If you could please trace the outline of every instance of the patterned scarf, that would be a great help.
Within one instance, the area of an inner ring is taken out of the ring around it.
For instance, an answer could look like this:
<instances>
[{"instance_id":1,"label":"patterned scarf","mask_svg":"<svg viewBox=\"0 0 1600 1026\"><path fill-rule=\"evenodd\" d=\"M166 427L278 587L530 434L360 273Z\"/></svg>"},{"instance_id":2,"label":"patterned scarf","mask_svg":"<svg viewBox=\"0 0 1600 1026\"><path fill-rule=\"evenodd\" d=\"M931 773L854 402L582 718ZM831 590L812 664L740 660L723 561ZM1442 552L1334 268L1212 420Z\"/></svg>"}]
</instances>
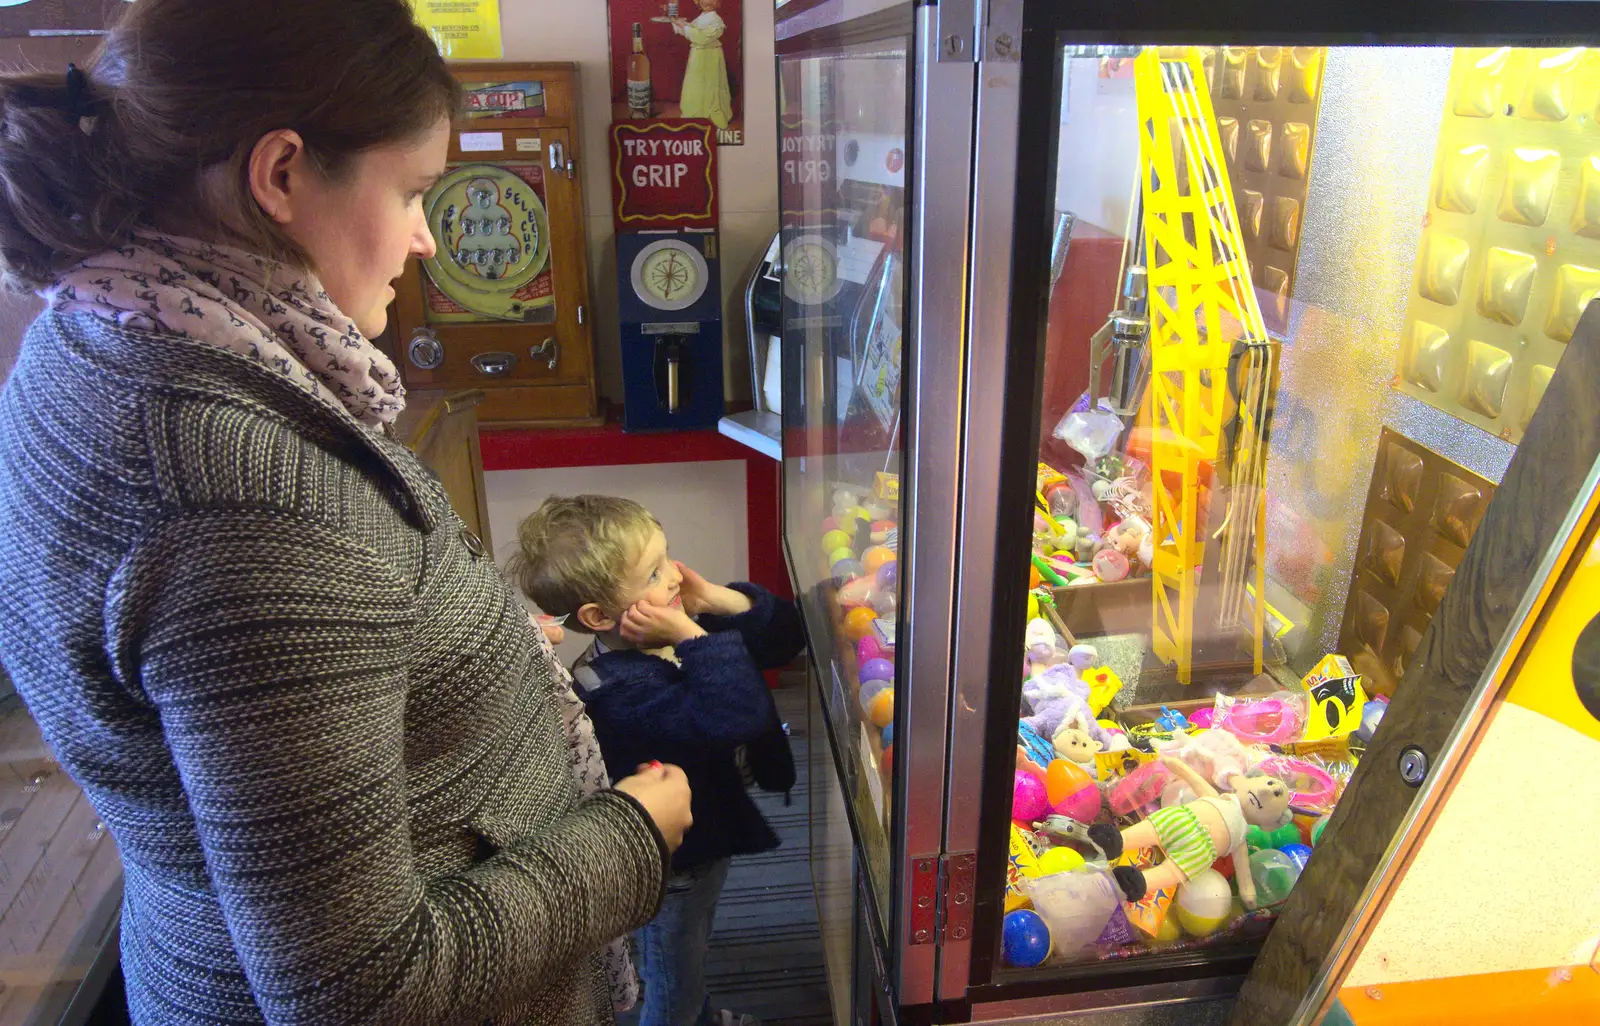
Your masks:
<instances>
[{"instance_id":1,"label":"patterned scarf","mask_svg":"<svg viewBox=\"0 0 1600 1026\"><path fill-rule=\"evenodd\" d=\"M348 410L358 421L373 428L393 421L405 407L405 391L393 362L358 331L354 323L337 308L312 274L241 250L139 230L128 244L83 261L39 293L57 313L93 315L120 327L163 332L211 343L246 357L292 380L296 385Z\"/></svg>"},{"instance_id":2,"label":"patterned scarf","mask_svg":"<svg viewBox=\"0 0 1600 1026\"><path fill-rule=\"evenodd\" d=\"M607 773L593 725L573 687L573 678L557 656L553 647L535 617L530 613L530 622L542 653L555 669L558 702L568 738L570 763L581 793L592 794L610 787L611 782ZM627 938L617 938L608 944L602 956L614 1010L619 1013L630 1011L639 1000L640 986L630 955Z\"/></svg>"}]
</instances>

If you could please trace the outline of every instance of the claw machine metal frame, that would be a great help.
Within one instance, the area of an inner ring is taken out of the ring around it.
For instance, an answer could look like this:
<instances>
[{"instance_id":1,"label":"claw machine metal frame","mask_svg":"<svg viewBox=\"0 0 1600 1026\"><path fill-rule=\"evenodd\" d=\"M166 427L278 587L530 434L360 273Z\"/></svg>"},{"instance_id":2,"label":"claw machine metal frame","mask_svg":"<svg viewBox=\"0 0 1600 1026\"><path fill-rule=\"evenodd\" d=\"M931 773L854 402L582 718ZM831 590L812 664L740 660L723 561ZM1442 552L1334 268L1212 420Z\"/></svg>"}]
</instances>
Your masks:
<instances>
[{"instance_id":1,"label":"claw machine metal frame","mask_svg":"<svg viewBox=\"0 0 1600 1026\"><path fill-rule=\"evenodd\" d=\"M840 786L852 839L860 918L854 972L874 975L847 1021L1016 1021L1312 1023L1320 1020L1437 807L1470 754L1470 730L1494 701L1494 683L1537 611L1532 601L1573 545L1594 492L1600 436L1594 425L1600 305L1591 304L1548 388L1499 439L1486 434L1499 486L1432 623L1423 629L1388 716L1346 787L1344 801L1265 942L1018 972L1001 964L999 935L1022 672L1026 590L1005 570L1029 565L1040 420L1057 219L1055 204L1065 54L1135 53L1152 46L1573 47L1600 42L1600 11L1591 5L1478 1L1445 5L1047 2L1043 0L946 0L936 5L857 0L781 0L776 25L780 103L786 119L796 94L824 95L836 64L891 53L903 76L903 301L897 435L883 445L884 469L896 473L899 581L893 596L893 766L866 716L861 664L836 634L848 605L839 595L862 545L848 546L848 568L830 584L811 567L825 512L852 530L848 509L812 495L836 484L843 410L833 411L839 374L860 369L829 347L851 344L848 310L785 308L784 543L797 594L826 596L805 606L817 695L833 775L813 773L813 787ZM847 139L828 100L785 121L779 164L823 140L841 180L850 158L875 152L867 137ZM785 248L814 237L816 208L848 202L781 172ZM1275 344L1290 337L1306 291L1285 277L1262 327ZM864 784L863 766L884 778L889 812L880 825ZM1255 530L1255 593L1264 593L1265 520ZM1189 677L1187 639L1166 639L1178 679ZM827 243L830 260L855 238L852 227ZM1460 422L1422 411L1441 436ZM801 65L815 72L805 85L793 73Z\"/></svg>"}]
</instances>

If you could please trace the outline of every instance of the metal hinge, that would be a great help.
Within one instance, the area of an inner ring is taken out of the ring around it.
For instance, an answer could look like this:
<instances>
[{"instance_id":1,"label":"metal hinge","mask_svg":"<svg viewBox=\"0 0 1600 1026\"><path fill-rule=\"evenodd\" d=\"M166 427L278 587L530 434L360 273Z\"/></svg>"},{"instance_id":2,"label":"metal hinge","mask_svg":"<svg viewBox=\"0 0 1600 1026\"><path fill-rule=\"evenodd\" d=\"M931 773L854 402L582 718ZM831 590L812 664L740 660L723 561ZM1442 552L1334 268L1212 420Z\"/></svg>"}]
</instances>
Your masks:
<instances>
[{"instance_id":1,"label":"metal hinge","mask_svg":"<svg viewBox=\"0 0 1600 1026\"><path fill-rule=\"evenodd\" d=\"M974 63L976 59L974 41L977 22L976 0L941 0L935 10L935 29L938 41L938 61Z\"/></svg>"},{"instance_id":2,"label":"metal hinge","mask_svg":"<svg viewBox=\"0 0 1600 1026\"><path fill-rule=\"evenodd\" d=\"M980 60L1010 63L1020 61L1022 40L1023 2L1019 0L984 0L983 21L983 51Z\"/></svg>"},{"instance_id":3,"label":"metal hinge","mask_svg":"<svg viewBox=\"0 0 1600 1026\"><path fill-rule=\"evenodd\" d=\"M941 881L939 938L941 944L948 942L963 942L970 939L973 924L976 853L959 853L941 857Z\"/></svg>"},{"instance_id":4,"label":"metal hinge","mask_svg":"<svg viewBox=\"0 0 1600 1026\"><path fill-rule=\"evenodd\" d=\"M584 305L579 305L576 312L577 316L577 322L581 327L585 322L586 311Z\"/></svg>"},{"instance_id":5,"label":"metal hinge","mask_svg":"<svg viewBox=\"0 0 1600 1026\"><path fill-rule=\"evenodd\" d=\"M959 853L954 855L926 856L911 859L912 879L911 909L908 918L908 943L913 946L968 941L972 932L976 859L975 853Z\"/></svg>"}]
</instances>

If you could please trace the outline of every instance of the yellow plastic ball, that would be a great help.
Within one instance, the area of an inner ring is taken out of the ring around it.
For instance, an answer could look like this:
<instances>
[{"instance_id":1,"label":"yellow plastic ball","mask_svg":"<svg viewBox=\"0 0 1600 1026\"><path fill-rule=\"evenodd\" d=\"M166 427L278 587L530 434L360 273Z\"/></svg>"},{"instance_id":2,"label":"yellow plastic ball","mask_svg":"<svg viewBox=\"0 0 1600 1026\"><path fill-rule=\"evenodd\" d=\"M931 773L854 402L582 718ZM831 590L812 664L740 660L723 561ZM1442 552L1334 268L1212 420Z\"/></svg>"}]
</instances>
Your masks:
<instances>
[{"instance_id":1,"label":"yellow plastic ball","mask_svg":"<svg viewBox=\"0 0 1600 1026\"><path fill-rule=\"evenodd\" d=\"M1170 908L1167 915L1163 919L1154 936L1146 939L1146 944L1154 946L1169 944L1179 941L1182 937L1182 931L1175 915L1171 914Z\"/></svg>"},{"instance_id":2,"label":"yellow plastic ball","mask_svg":"<svg viewBox=\"0 0 1600 1026\"><path fill-rule=\"evenodd\" d=\"M858 641L867 636L873 629L873 624L877 618L877 612L870 607L859 607L849 610L844 619L844 633L853 641Z\"/></svg>"},{"instance_id":3,"label":"yellow plastic ball","mask_svg":"<svg viewBox=\"0 0 1600 1026\"><path fill-rule=\"evenodd\" d=\"M852 541L852 536L844 531L836 529L826 532L821 539L822 548L825 553L831 553L841 548L848 548Z\"/></svg>"},{"instance_id":4,"label":"yellow plastic ball","mask_svg":"<svg viewBox=\"0 0 1600 1026\"><path fill-rule=\"evenodd\" d=\"M866 550L862 558L863 565L867 573L874 573L883 565L896 559L895 552L883 546L875 546Z\"/></svg>"},{"instance_id":5,"label":"yellow plastic ball","mask_svg":"<svg viewBox=\"0 0 1600 1026\"><path fill-rule=\"evenodd\" d=\"M1037 866L1032 875L1045 876L1061 873L1077 871L1085 866L1085 860L1082 855L1070 848L1059 847L1046 850L1038 859Z\"/></svg>"},{"instance_id":6,"label":"yellow plastic ball","mask_svg":"<svg viewBox=\"0 0 1600 1026\"><path fill-rule=\"evenodd\" d=\"M868 713L869 718L873 725L880 729L886 728L893 721L894 703L894 693L892 688L885 688L871 701Z\"/></svg>"},{"instance_id":7,"label":"yellow plastic ball","mask_svg":"<svg viewBox=\"0 0 1600 1026\"><path fill-rule=\"evenodd\" d=\"M830 566L838 563L843 560L852 560L856 557L853 550L847 547L842 547L833 550L829 553L828 560Z\"/></svg>"},{"instance_id":8,"label":"yellow plastic ball","mask_svg":"<svg viewBox=\"0 0 1600 1026\"><path fill-rule=\"evenodd\" d=\"M845 517L847 517L866 522L870 524L873 518L868 510L862 506L856 506L846 512Z\"/></svg>"},{"instance_id":9,"label":"yellow plastic ball","mask_svg":"<svg viewBox=\"0 0 1600 1026\"><path fill-rule=\"evenodd\" d=\"M1036 595L1030 594L1028 600L1027 614L1029 621L1036 619L1040 616L1040 609L1039 600Z\"/></svg>"}]
</instances>

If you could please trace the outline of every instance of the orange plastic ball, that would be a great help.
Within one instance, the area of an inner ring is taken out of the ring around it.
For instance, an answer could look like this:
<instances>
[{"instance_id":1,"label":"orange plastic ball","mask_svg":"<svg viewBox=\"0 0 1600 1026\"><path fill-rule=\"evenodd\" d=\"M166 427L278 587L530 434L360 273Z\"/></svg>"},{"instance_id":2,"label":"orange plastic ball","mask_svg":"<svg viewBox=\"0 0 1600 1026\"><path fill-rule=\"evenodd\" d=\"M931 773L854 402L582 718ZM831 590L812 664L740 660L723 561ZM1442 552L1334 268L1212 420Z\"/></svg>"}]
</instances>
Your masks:
<instances>
[{"instance_id":1,"label":"orange plastic ball","mask_svg":"<svg viewBox=\"0 0 1600 1026\"><path fill-rule=\"evenodd\" d=\"M871 631L878 614L870 607L865 606L851 609L844 618L844 631L847 637L854 641L858 641L867 636Z\"/></svg>"},{"instance_id":2,"label":"orange plastic ball","mask_svg":"<svg viewBox=\"0 0 1600 1026\"><path fill-rule=\"evenodd\" d=\"M896 559L895 552L883 546L875 546L866 550L863 555L862 560L865 570L870 574L875 572L886 563Z\"/></svg>"},{"instance_id":3,"label":"orange plastic ball","mask_svg":"<svg viewBox=\"0 0 1600 1026\"><path fill-rule=\"evenodd\" d=\"M1086 786L1093 786L1093 778L1076 763L1063 759L1056 759L1049 763L1046 772L1046 788L1049 801L1053 806L1063 803L1067 798L1081 790Z\"/></svg>"},{"instance_id":4,"label":"orange plastic ball","mask_svg":"<svg viewBox=\"0 0 1600 1026\"><path fill-rule=\"evenodd\" d=\"M1037 568L1030 565L1029 570L1029 591L1039 588L1042 583L1042 578Z\"/></svg>"},{"instance_id":5,"label":"orange plastic ball","mask_svg":"<svg viewBox=\"0 0 1600 1026\"><path fill-rule=\"evenodd\" d=\"M886 727L893 721L894 703L894 692L892 688L885 688L874 698L870 704L868 712L869 719L875 727L882 729Z\"/></svg>"}]
</instances>

